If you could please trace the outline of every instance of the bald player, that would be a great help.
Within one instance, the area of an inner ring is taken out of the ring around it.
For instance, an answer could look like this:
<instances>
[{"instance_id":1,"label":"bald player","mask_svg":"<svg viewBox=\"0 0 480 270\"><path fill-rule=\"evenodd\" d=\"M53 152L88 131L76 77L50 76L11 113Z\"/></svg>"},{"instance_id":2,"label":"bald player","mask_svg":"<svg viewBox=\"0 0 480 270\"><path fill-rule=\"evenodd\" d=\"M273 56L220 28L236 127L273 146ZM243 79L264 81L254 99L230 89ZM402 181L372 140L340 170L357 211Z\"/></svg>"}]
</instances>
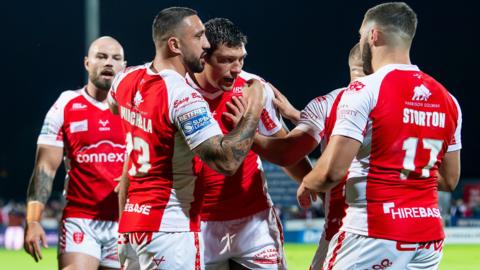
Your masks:
<instances>
[{"instance_id":1,"label":"bald player","mask_svg":"<svg viewBox=\"0 0 480 270\"><path fill-rule=\"evenodd\" d=\"M115 179L121 175L125 152L124 137L121 131L120 119L111 113L106 102L107 94L116 73L125 68L123 47L113 37L101 37L92 43L83 63L88 74L88 85L76 90L68 90L63 92L47 114L37 142L36 160L27 193L27 219L24 248L37 262L42 258L41 245L47 247L46 234L40 223L45 205L51 193L54 177L63 157L67 173L65 188L66 203L61 221L58 250L59 269L119 269L117 250L118 207L116 194L114 190L116 184Z\"/></svg>"}]
</instances>

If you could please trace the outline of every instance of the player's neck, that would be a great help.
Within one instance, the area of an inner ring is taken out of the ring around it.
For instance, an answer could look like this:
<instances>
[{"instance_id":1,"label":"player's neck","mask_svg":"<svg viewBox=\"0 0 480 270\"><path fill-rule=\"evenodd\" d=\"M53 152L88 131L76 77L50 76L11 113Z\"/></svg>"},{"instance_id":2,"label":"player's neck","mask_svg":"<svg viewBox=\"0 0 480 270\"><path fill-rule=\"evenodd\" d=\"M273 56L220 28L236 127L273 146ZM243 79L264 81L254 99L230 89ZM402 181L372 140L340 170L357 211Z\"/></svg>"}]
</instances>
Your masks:
<instances>
[{"instance_id":1,"label":"player's neck","mask_svg":"<svg viewBox=\"0 0 480 270\"><path fill-rule=\"evenodd\" d=\"M106 100L108 93L108 91L97 88L91 81L89 81L86 87L86 93L90 96L96 100L100 102L104 102Z\"/></svg>"},{"instance_id":2,"label":"player's neck","mask_svg":"<svg viewBox=\"0 0 480 270\"><path fill-rule=\"evenodd\" d=\"M210 93L216 93L223 90L214 87L209 83L207 79L204 75L203 73L190 73L190 76L195 83L204 91Z\"/></svg>"},{"instance_id":3,"label":"player's neck","mask_svg":"<svg viewBox=\"0 0 480 270\"><path fill-rule=\"evenodd\" d=\"M180 58L180 56L168 57L163 56L161 53L157 52L152 64L152 67L155 72L159 72L163 70L168 69L173 70L177 72L182 76L185 77L187 71L185 67Z\"/></svg>"},{"instance_id":4,"label":"player's neck","mask_svg":"<svg viewBox=\"0 0 480 270\"><path fill-rule=\"evenodd\" d=\"M372 67L374 71L375 72L382 68L383 67L390 64L403 64L410 65L411 63L409 55L409 50L391 49L380 49L376 52L377 56L372 58Z\"/></svg>"}]
</instances>

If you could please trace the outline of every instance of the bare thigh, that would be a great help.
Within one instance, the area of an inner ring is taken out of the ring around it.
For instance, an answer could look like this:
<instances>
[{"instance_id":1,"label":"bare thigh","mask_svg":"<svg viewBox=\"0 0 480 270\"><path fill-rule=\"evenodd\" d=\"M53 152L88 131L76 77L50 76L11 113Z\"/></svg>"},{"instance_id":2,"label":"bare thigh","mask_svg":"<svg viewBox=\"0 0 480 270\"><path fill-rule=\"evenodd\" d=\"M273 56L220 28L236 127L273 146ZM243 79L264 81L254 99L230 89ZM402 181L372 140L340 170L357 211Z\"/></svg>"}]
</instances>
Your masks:
<instances>
[{"instance_id":1,"label":"bare thigh","mask_svg":"<svg viewBox=\"0 0 480 270\"><path fill-rule=\"evenodd\" d=\"M73 252L69 253L62 254L58 257L59 269L64 270L97 270L99 267L99 260L92 256L81 253ZM109 267L104 269L110 269Z\"/></svg>"}]
</instances>

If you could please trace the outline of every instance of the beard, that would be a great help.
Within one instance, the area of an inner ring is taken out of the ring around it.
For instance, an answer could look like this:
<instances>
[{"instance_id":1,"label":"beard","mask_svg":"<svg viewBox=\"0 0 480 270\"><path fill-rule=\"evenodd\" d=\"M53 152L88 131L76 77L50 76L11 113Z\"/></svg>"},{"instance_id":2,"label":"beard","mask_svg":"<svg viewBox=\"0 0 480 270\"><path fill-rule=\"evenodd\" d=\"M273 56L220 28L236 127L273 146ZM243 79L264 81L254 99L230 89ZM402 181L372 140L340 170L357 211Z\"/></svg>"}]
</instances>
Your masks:
<instances>
[{"instance_id":1,"label":"beard","mask_svg":"<svg viewBox=\"0 0 480 270\"><path fill-rule=\"evenodd\" d=\"M101 74L96 74L98 75L93 75L89 76L90 81L99 89L101 90L108 91L110 90L112 84L112 80L108 79L102 79L101 76L100 78Z\"/></svg>"},{"instance_id":2,"label":"beard","mask_svg":"<svg viewBox=\"0 0 480 270\"><path fill-rule=\"evenodd\" d=\"M196 57L192 54L185 54L185 56L183 58L184 63L189 71L194 73L198 73L202 72L204 68L204 64L201 57Z\"/></svg>"},{"instance_id":3,"label":"beard","mask_svg":"<svg viewBox=\"0 0 480 270\"><path fill-rule=\"evenodd\" d=\"M369 75L373 73L372 60L372 53L371 48L368 43L369 42L364 42L363 46L362 47L362 55L361 53L363 64L363 71L365 75Z\"/></svg>"}]
</instances>

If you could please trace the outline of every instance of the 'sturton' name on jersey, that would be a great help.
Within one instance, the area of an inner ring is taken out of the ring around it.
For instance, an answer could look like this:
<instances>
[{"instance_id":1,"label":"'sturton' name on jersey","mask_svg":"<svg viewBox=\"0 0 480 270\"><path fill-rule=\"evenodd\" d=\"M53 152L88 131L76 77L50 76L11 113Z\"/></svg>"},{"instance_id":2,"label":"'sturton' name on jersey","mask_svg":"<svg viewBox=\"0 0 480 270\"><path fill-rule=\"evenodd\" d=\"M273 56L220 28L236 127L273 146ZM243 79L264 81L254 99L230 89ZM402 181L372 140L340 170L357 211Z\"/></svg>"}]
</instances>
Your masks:
<instances>
[{"instance_id":1,"label":"'sturton' name on jersey","mask_svg":"<svg viewBox=\"0 0 480 270\"><path fill-rule=\"evenodd\" d=\"M403 113L403 123L408 124L412 124L420 126L445 128L445 124L446 114L439 112L432 111L434 112L428 112L415 110L407 108L404 108Z\"/></svg>"}]
</instances>

